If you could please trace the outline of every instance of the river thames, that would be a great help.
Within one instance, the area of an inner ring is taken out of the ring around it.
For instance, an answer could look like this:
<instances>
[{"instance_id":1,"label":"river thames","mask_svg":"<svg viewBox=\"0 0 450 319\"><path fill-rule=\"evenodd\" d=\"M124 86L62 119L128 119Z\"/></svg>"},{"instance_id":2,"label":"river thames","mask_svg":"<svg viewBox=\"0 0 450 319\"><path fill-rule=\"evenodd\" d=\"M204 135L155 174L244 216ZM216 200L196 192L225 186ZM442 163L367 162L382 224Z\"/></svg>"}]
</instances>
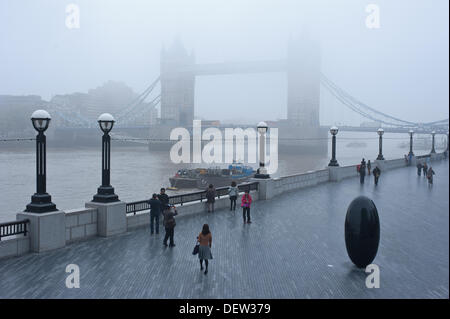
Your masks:
<instances>
[{"instance_id":1,"label":"river thames","mask_svg":"<svg viewBox=\"0 0 450 319\"><path fill-rule=\"evenodd\" d=\"M91 200L101 182L101 162L100 133L98 149L77 147L71 148L53 148L49 144L47 151L47 192L52 196L52 200L60 210L65 210L84 207L84 203ZM150 151L144 146L115 147L112 140L111 169L111 183L120 199L124 201L135 201L149 198L153 192L158 192L160 188L169 186L169 177L173 176L177 170L188 165L171 163L168 151ZM0 222L15 220L16 213L23 211L26 205L30 202L31 196L35 191L35 141L14 142L16 147L11 147L11 142L0 143L0 161L1 165L0 176ZM359 163L362 158L374 160L378 153L378 139L375 133L361 133L339 132L337 142L337 159L340 165L353 165ZM329 164L330 154L321 156L311 155L279 154L278 172L273 176L283 176L325 168ZM408 143L409 139L408 134L386 133L383 140L383 153L386 159L402 158L409 150L404 147L400 147L400 143ZM428 154L430 150L415 150L415 155ZM437 151L442 150L443 143L437 137L438 146Z\"/></svg>"}]
</instances>

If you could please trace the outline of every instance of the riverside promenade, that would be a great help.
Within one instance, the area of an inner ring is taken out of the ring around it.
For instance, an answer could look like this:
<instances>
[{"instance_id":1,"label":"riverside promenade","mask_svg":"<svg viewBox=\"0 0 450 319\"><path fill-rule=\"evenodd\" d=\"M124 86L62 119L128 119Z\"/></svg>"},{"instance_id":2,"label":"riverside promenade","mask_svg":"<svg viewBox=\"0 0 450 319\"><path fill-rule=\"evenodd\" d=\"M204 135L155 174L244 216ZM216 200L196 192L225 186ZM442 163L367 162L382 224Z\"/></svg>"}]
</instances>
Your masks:
<instances>
[{"instance_id":1,"label":"riverside promenade","mask_svg":"<svg viewBox=\"0 0 450 319\"><path fill-rule=\"evenodd\" d=\"M176 219L175 248L165 248L162 244L164 230L152 237L148 228L141 228L108 238L96 237L86 241L72 243L60 249L41 253L32 253L19 257L0 260L0 298L449 298L449 172L448 159L431 163L436 174L433 187L429 187L426 178L417 176L415 167L406 167L387 171L381 175L379 185L374 187L373 176L366 176L366 183L362 186L356 177L283 193L269 200L257 200L252 207L252 224L243 225L240 209L235 215L225 208L211 214L203 213ZM359 195L366 195L374 201L378 209L381 231L378 253L373 263L380 267L380 288L367 289L365 285L366 273L352 264L346 252L344 236L344 221L347 208L351 201ZM195 240L204 223L209 223L213 236L212 259L207 276L200 271L197 257L191 255ZM80 288L66 288L65 282L68 275L65 271L68 264L77 264L80 269Z\"/></svg>"}]
</instances>

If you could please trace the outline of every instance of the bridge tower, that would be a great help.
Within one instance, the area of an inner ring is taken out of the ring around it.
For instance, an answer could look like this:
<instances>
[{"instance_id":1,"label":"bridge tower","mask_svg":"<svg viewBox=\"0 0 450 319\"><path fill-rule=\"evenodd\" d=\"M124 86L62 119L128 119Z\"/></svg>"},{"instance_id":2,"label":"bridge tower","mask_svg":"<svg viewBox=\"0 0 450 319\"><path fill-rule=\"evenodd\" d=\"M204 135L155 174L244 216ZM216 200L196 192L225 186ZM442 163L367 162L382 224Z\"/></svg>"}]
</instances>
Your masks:
<instances>
[{"instance_id":1,"label":"bridge tower","mask_svg":"<svg viewBox=\"0 0 450 319\"><path fill-rule=\"evenodd\" d=\"M194 118L194 108L195 76L193 71L186 71L180 72L180 70L192 69L195 62L195 57L193 53L189 55L178 37L171 46L167 50L163 48L161 51L160 68L161 72L161 119L164 124L168 124L186 126L192 126L192 122Z\"/></svg>"},{"instance_id":2,"label":"bridge tower","mask_svg":"<svg viewBox=\"0 0 450 319\"><path fill-rule=\"evenodd\" d=\"M321 58L319 45L312 40L305 33L296 39L291 38L288 43L287 66L288 89L287 114L287 119L296 126L301 126L304 128L320 128L319 118L320 106L320 88L321 66Z\"/></svg>"}]
</instances>

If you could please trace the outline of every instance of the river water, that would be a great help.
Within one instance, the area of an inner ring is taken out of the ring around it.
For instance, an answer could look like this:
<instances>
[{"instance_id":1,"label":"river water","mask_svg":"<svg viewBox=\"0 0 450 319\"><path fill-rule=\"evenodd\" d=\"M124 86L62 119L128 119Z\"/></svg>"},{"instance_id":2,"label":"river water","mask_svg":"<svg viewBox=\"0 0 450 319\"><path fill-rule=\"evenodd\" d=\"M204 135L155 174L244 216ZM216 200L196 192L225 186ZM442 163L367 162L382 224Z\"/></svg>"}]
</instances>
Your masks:
<instances>
[{"instance_id":1,"label":"river water","mask_svg":"<svg viewBox=\"0 0 450 319\"><path fill-rule=\"evenodd\" d=\"M79 148L53 149L50 144L47 150L47 190L58 209L65 210L84 207L84 203L91 200L101 182L101 148ZM176 171L186 165L177 165L172 163L169 158L169 152L151 152L145 147L114 147L113 140L111 159L111 182L120 199L124 201L135 201L148 198L153 192L158 192L159 188L169 186L169 177L174 175ZM30 202L31 196L35 191L35 141L22 141L19 146L12 148L10 142L0 143L0 222L15 220L16 213L23 211L26 205ZM375 133L360 133L340 132L337 141L337 160L341 166L359 163L362 157L374 160L378 153L378 139ZM281 176L325 168L329 162L330 156L279 154L278 172L274 176ZM400 143L409 141L407 134L385 133L383 143L383 152L386 159L402 158L408 152L408 148L399 148ZM429 150L414 150L417 155L429 153ZM363 143L367 145L347 145L352 142Z\"/></svg>"}]
</instances>

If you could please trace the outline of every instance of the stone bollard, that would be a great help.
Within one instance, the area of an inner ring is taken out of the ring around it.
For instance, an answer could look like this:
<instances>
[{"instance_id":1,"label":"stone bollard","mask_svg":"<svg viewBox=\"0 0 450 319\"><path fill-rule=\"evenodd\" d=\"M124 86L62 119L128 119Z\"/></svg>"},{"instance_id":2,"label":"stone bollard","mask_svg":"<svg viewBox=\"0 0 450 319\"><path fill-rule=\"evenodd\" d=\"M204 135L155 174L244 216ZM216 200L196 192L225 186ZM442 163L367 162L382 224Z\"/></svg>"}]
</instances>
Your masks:
<instances>
[{"instance_id":1,"label":"stone bollard","mask_svg":"<svg viewBox=\"0 0 450 319\"><path fill-rule=\"evenodd\" d=\"M91 202L85 204L85 208L93 208L97 209L97 233L99 236L106 237L124 233L127 231L126 204L125 202L119 201L108 203Z\"/></svg>"}]
</instances>

